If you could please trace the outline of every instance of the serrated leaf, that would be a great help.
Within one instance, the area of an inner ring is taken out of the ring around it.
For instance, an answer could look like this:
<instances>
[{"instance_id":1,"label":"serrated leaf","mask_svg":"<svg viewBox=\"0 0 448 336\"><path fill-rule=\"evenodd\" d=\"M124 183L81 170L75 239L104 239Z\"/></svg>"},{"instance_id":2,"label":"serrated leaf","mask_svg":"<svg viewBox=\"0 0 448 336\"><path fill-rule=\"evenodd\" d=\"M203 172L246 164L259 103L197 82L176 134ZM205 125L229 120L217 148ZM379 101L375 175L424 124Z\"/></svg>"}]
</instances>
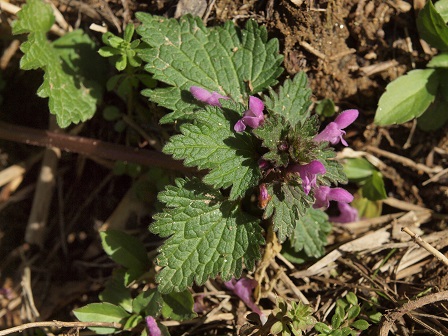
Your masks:
<instances>
[{"instance_id":1,"label":"serrated leaf","mask_svg":"<svg viewBox=\"0 0 448 336\"><path fill-rule=\"evenodd\" d=\"M194 318L198 315L193 311L194 302L193 297L189 290L185 290L179 293L171 293L163 295L163 299L164 303L162 309L162 314L164 318L179 321L189 320Z\"/></svg>"},{"instance_id":2,"label":"serrated leaf","mask_svg":"<svg viewBox=\"0 0 448 336\"><path fill-rule=\"evenodd\" d=\"M119 264L133 270L143 271L149 268L150 262L147 256L146 250L142 243L136 238L118 230L108 230L100 232L101 241L104 250L110 257L113 260Z\"/></svg>"},{"instance_id":3,"label":"serrated leaf","mask_svg":"<svg viewBox=\"0 0 448 336\"><path fill-rule=\"evenodd\" d=\"M298 218L291 242L296 252L304 250L307 256L312 257L320 257L325 253L324 247L327 243L326 236L331 228L331 226L328 221L328 217L326 213L320 210L308 208L304 214Z\"/></svg>"},{"instance_id":4,"label":"serrated leaf","mask_svg":"<svg viewBox=\"0 0 448 336\"><path fill-rule=\"evenodd\" d=\"M274 113L282 116L294 127L300 122L302 122L309 117L309 107L311 104L311 91L308 85L307 75L303 72L299 72L294 76L293 80L287 78L276 94L271 88L270 91L269 97L265 97L266 108Z\"/></svg>"},{"instance_id":5,"label":"serrated leaf","mask_svg":"<svg viewBox=\"0 0 448 336\"><path fill-rule=\"evenodd\" d=\"M423 8L419 13L417 19L417 26L420 36L433 47L442 50L448 50L448 28L442 16L438 13L431 0L429 0Z\"/></svg>"},{"instance_id":6,"label":"serrated leaf","mask_svg":"<svg viewBox=\"0 0 448 336\"><path fill-rule=\"evenodd\" d=\"M25 70L37 69L40 68L45 71L43 84L38 88L38 95L43 98L49 98L49 103L50 113L55 114L59 126L66 127L73 123L84 121L92 117L96 110L96 105L98 97L94 97L91 92L92 88L91 84L83 78L74 73L70 66L59 53L56 47L57 43L52 43L47 40L46 35L54 21L54 19L51 7L40 0L29 0L17 14L18 20L13 23L13 33L16 34L28 33L28 40L22 44L21 49L24 54L20 63L20 67ZM81 34L78 32L73 32L66 35L75 34ZM70 37L63 37L67 41Z\"/></svg>"},{"instance_id":7,"label":"serrated leaf","mask_svg":"<svg viewBox=\"0 0 448 336\"><path fill-rule=\"evenodd\" d=\"M263 159L273 162L277 167L282 166L286 166L289 162L289 154L287 150L289 148L282 149L282 145L287 145L287 137L290 126L288 122L282 117L278 115L273 115L266 119L263 125L252 131L252 133L262 141L262 145L270 151L263 155Z\"/></svg>"},{"instance_id":8,"label":"serrated leaf","mask_svg":"<svg viewBox=\"0 0 448 336\"><path fill-rule=\"evenodd\" d=\"M227 201L219 192L196 179L192 180L177 179L175 186L168 186L165 191L159 194L159 200L167 205L165 210L154 216L155 222L149 227L152 232L163 237L169 237L159 251L157 262L163 268L157 277L160 292L165 293L184 290L195 282L201 286L209 277L215 277L220 273L225 282L233 277L240 278L243 262L249 270L254 266L255 261L260 258L259 246L265 242L261 234L262 230L257 219L245 213L234 203Z\"/></svg>"},{"instance_id":9,"label":"serrated leaf","mask_svg":"<svg viewBox=\"0 0 448 336\"><path fill-rule=\"evenodd\" d=\"M381 97L379 101L375 117L375 124L382 125L399 124L418 117L423 114L435 97L439 80L435 69L426 69L424 70L412 70L405 75L399 77L387 85L386 90Z\"/></svg>"},{"instance_id":10,"label":"serrated leaf","mask_svg":"<svg viewBox=\"0 0 448 336\"><path fill-rule=\"evenodd\" d=\"M310 196L305 194L300 186L292 181L288 183L274 184L268 184L268 194L272 197L267 206L262 218L266 219L273 216L273 221L274 229L277 233L278 238L280 242L284 242L287 237L291 236L300 217L304 215L307 208L311 206L313 200Z\"/></svg>"},{"instance_id":11,"label":"serrated leaf","mask_svg":"<svg viewBox=\"0 0 448 336\"><path fill-rule=\"evenodd\" d=\"M258 163L257 147L252 136L248 132L238 133L233 132L233 126L238 118L238 114L226 116L223 110L217 107L207 106L206 109L197 111L194 116L195 122L183 124L180 128L182 134L171 137L163 150L166 154L171 154L176 159L184 159L184 165L189 167L195 166L201 169L210 169L203 179L204 182L217 188L227 188L231 186L230 199L233 200L244 195L248 189L257 185L261 175ZM245 108L241 106L240 110Z\"/></svg>"},{"instance_id":12,"label":"serrated leaf","mask_svg":"<svg viewBox=\"0 0 448 336\"><path fill-rule=\"evenodd\" d=\"M275 38L268 41L266 27L260 27L250 19L243 30L238 29L233 23L228 22L222 27L206 28L199 17L194 18L189 15L182 17L179 21L150 15L145 13L136 13L137 18L143 23L136 29L143 39L151 48L143 50L139 55L147 64L144 68L149 72L154 74L154 78L171 86L163 89L145 90L144 93L153 101L176 112L163 117L161 123L170 122L183 117L183 113L189 112L197 106L188 91L191 86L199 86L211 91L217 92L241 102L247 99L248 95L261 91L269 86L277 84L276 78L281 74L282 70L280 66L282 59L278 51L278 42Z\"/></svg>"},{"instance_id":13,"label":"serrated leaf","mask_svg":"<svg viewBox=\"0 0 448 336\"><path fill-rule=\"evenodd\" d=\"M341 184L345 184L348 182L346 174L344 172L344 168L339 162L335 160L336 154L333 147L328 147L321 143L321 148L317 152L316 159L320 161L324 166L326 170L326 173L322 175L318 175L317 179L321 185Z\"/></svg>"},{"instance_id":14,"label":"serrated leaf","mask_svg":"<svg viewBox=\"0 0 448 336\"><path fill-rule=\"evenodd\" d=\"M160 292L156 289L149 289L149 290L142 292L133 300L132 305L132 312L139 314L143 314L146 316L150 316L157 317L161 312L164 301Z\"/></svg>"},{"instance_id":15,"label":"serrated leaf","mask_svg":"<svg viewBox=\"0 0 448 336\"><path fill-rule=\"evenodd\" d=\"M131 315L121 307L117 306L110 303L92 303L82 307L74 310L73 312L77 319L82 322L110 322L123 323L125 319ZM105 327L92 327L88 328L94 331L99 334L113 334L116 330L115 328Z\"/></svg>"}]
</instances>

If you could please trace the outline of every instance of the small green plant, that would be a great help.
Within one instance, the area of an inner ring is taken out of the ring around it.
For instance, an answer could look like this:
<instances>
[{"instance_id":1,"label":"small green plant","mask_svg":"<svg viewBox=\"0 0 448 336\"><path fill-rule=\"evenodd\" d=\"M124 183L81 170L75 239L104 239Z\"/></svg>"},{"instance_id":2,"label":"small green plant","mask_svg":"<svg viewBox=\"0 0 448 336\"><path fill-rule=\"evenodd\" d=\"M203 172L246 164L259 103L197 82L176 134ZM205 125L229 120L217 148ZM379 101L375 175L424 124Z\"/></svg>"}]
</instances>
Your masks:
<instances>
[{"instance_id":1,"label":"small green plant","mask_svg":"<svg viewBox=\"0 0 448 336\"><path fill-rule=\"evenodd\" d=\"M358 214L360 218L364 217L371 218L381 215L382 207L381 201L387 197L384 181L382 175L373 165L363 158L350 158L345 160L344 165L344 171L350 181L357 183L360 187L355 195L355 198L352 204L358 211Z\"/></svg>"},{"instance_id":2,"label":"small green plant","mask_svg":"<svg viewBox=\"0 0 448 336\"><path fill-rule=\"evenodd\" d=\"M435 5L429 0L419 14L417 20L417 25L420 36L432 46L440 50L440 54L434 57L427 65L427 69L419 69L410 71L387 85L386 91L380 98L374 121L380 125L400 124L418 117L418 124L421 129L429 131L442 127L448 120L448 28L446 24L448 20L448 0L440 0Z\"/></svg>"},{"instance_id":3,"label":"small green plant","mask_svg":"<svg viewBox=\"0 0 448 336\"><path fill-rule=\"evenodd\" d=\"M360 331L363 331L368 329L370 325L366 320L361 319L357 319L361 311L361 308L358 303L358 298L354 293L350 292L342 299L338 299L336 302L336 308L331 320L331 325L328 325L322 322L319 322L314 325L314 329L319 333L318 336L347 336L349 335L354 336L358 335Z\"/></svg>"},{"instance_id":4,"label":"small green plant","mask_svg":"<svg viewBox=\"0 0 448 336\"><path fill-rule=\"evenodd\" d=\"M293 301L289 304L284 300L278 297L276 307L273 311L272 314L277 321L273 323L270 329L270 333L274 335L290 335L301 336L306 330L314 325L317 321L312 315L314 310L309 306L302 303Z\"/></svg>"},{"instance_id":5,"label":"small green plant","mask_svg":"<svg viewBox=\"0 0 448 336\"><path fill-rule=\"evenodd\" d=\"M138 52L141 41L138 39L132 40L134 35L135 27L131 23L126 26L123 38L117 36L109 32L104 33L102 37L103 42L106 46L99 48L99 54L104 57L110 57L115 67L118 71L123 71L128 65L132 67L139 67L142 61L137 54Z\"/></svg>"},{"instance_id":6,"label":"small green plant","mask_svg":"<svg viewBox=\"0 0 448 336\"><path fill-rule=\"evenodd\" d=\"M193 297L188 290L177 293L162 294L155 288L142 290L142 285L153 276L149 271L151 262L148 258L145 247L139 240L123 232L114 230L108 230L100 233L103 248L110 258L122 267L115 270L113 275L106 284L105 288L99 295L99 303L91 303L83 307L74 310L75 315L81 322L115 322L121 324L121 330L135 331L141 330L143 326L148 326L149 330L157 327L165 335L169 335L168 330L155 320L160 317L179 321L193 319L197 315L193 311ZM118 330L113 327L91 327L98 334L112 334ZM146 328L139 332L141 336L147 336ZM139 291L132 290L130 285L139 288Z\"/></svg>"}]
</instances>

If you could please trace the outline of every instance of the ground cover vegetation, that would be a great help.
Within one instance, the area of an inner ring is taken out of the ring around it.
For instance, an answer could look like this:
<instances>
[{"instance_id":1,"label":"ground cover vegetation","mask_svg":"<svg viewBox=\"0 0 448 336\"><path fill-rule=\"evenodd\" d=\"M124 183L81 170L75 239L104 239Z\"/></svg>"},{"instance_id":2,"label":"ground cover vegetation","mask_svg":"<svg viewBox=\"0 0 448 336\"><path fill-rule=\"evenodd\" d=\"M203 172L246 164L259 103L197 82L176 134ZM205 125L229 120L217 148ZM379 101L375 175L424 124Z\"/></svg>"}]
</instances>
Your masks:
<instances>
[{"instance_id":1,"label":"ground cover vegetation","mask_svg":"<svg viewBox=\"0 0 448 336\"><path fill-rule=\"evenodd\" d=\"M379 335L448 334L446 304L448 300L447 217L447 98L448 2L364 1L180 1L64 3L29 0L21 4L1 1L1 24L0 133L2 157L1 225L1 335L15 334L238 335Z\"/></svg>"}]
</instances>

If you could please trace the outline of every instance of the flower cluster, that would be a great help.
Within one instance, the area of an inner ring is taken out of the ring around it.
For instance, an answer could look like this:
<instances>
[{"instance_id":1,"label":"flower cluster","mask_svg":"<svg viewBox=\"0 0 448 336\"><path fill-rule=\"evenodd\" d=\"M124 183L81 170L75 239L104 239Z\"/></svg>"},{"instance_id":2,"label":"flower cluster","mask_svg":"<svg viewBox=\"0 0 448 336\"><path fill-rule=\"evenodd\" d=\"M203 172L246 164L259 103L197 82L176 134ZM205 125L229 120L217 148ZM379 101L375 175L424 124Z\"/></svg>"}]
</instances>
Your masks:
<instances>
[{"instance_id":1,"label":"flower cluster","mask_svg":"<svg viewBox=\"0 0 448 336\"><path fill-rule=\"evenodd\" d=\"M298 174L302 182L302 187L307 196L312 190L315 198L314 208L323 208L328 209L331 200L338 202L338 207L340 211L340 215L336 217L331 217L331 221L343 223L358 220L358 212L347 203L353 202L353 197L349 192L342 188L331 188L327 186L317 186L317 174L324 175L326 172L325 166L318 160L314 160L306 164L293 164L288 167L288 173ZM337 144L340 142L345 146L349 146L343 137L347 133L343 130L354 122L360 113L355 109L344 110L336 119L328 124L325 129L314 137L314 142L328 142L333 145ZM244 132L248 126L254 129L262 125L264 121L264 104L258 97L249 96L249 109L244 112L243 117L233 126L236 132ZM210 92L203 88L192 86L190 90L193 96L198 100L207 104L220 107L219 99L229 99L229 97L222 96L216 92ZM269 201L269 197L266 187L263 183L260 187L259 203L263 209ZM259 168L262 169L261 163Z\"/></svg>"}]
</instances>

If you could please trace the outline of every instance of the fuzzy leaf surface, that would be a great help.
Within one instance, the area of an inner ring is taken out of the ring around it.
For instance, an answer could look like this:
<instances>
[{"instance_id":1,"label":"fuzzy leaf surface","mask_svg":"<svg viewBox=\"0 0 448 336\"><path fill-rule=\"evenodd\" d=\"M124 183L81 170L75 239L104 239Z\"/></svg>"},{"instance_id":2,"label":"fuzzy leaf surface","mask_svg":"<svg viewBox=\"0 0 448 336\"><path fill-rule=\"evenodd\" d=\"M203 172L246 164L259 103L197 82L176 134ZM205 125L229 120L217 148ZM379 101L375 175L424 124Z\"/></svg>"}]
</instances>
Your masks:
<instances>
[{"instance_id":1,"label":"fuzzy leaf surface","mask_svg":"<svg viewBox=\"0 0 448 336\"><path fill-rule=\"evenodd\" d=\"M263 146L269 150L268 152L263 155L263 159L273 162L277 166L287 166L289 159L289 153L285 150L281 150L282 143L286 144L288 132L289 127L286 125L289 125L282 116L277 115L273 115L267 118L262 126L252 131L262 142Z\"/></svg>"},{"instance_id":2,"label":"fuzzy leaf surface","mask_svg":"<svg viewBox=\"0 0 448 336\"><path fill-rule=\"evenodd\" d=\"M165 204L166 208L154 217L156 221L149 227L152 232L163 237L169 237L159 251L157 262L162 268L157 277L160 293L178 292L184 290L195 282L199 285L203 284L209 277L216 277L219 273L226 282L233 276L237 278L241 275L243 264L249 269L253 268L256 260L260 258L259 246L265 242L262 236L262 230L257 219L243 212L236 203L229 201L218 192L212 188L195 179L193 180L177 179L174 186L168 186L165 191L159 194L159 200Z\"/></svg>"},{"instance_id":3,"label":"fuzzy leaf surface","mask_svg":"<svg viewBox=\"0 0 448 336\"><path fill-rule=\"evenodd\" d=\"M265 210L263 217L266 219L273 216L273 221L274 229L277 233L278 238L280 242L284 242L286 238L292 235L295 227L299 218L305 214L306 208L310 207L313 202L313 198L305 194L299 184L294 181L290 181L287 183L268 184L268 194L272 197Z\"/></svg>"},{"instance_id":4,"label":"fuzzy leaf surface","mask_svg":"<svg viewBox=\"0 0 448 336\"><path fill-rule=\"evenodd\" d=\"M308 86L308 82L306 74L304 72L300 72L295 75L293 79L287 79L279 89L278 94L271 89L270 90L270 96L265 98L266 107L274 113L282 116L294 127L300 122L302 122L309 117L309 109L311 102L311 90Z\"/></svg>"},{"instance_id":5,"label":"fuzzy leaf surface","mask_svg":"<svg viewBox=\"0 0 448 336\"><path fill-rule=\"evenodd\" d=\"M223 27L206 28L200 18L194 18L188 15L177 20L164 18L144 13L137 13L137 17L143 24L136 30L151 48L144 49L139 55L147 64L144 69L153 74L154 78L169 85L170 87L144 91L145 95L158 104L174 111L162 118L161 123L172 122L190 113L198 105L189 92L190 86L198 86L242 102L247 99L249 95L262 90L277 83L276 78L281 74L282 70L280 66L282 59L278 51L278 41L274 39L268 40L266 27L259 27L254 21L248 21L244 30L238 29L233 23L227 22Z\"/></svg>"},{"instance_id":6,"label":"fuzzy leaf surface","mask_svg":"<svg viewBox=\"0 0 448 336\"><path fill-rule=\"evenodd\" d=\"M298 219L291 242L296 252L303 250L310 257L321 257L324 253L324 247L327 241L326 238L327 234L331 231L331 225L328 221L328 217L325 212L312 208L308 208L305 214Z\"/></svg>"},{"instance_id":7,"label":"fuzzy leaf surface","mask_svg":"<svg viewBox=\"0 0 448 336\"><path fill-rule=\"evenodd\" d=\"M201 169L210 169L209 173L204 176L204 182L217 188L226 188L232 186L229 199L233 200L245 194L248 189L257 185L261 175L258 162L257 146L249 133L237 133L233 132L233 126L244 108L242 105L226 101L222 103L234 109L225 111L217 107L208 106L204 109L199 110L195 113L193 123L185 123L180 128L181 134L173 136L164 148L164 152L172 155L177 159L183 159L186 166L190 167L195 166Z\"/></svg>"},{"instance_id":8,"label":"fuzzy leaf surface","mask_svg":"<svg viewBox=\"0 0 448 336\"><path fill-rule=\"evenodd\" d=\"M21 49L24 53L19 66L25 70L42 68L45 72L43 83L38 90L38 95L43 98L49 98L49 104L50 112L56 115L57 122L60 127L66 127L73 123L77 123L91 118L96 110L97 97L92 96L92 84L76 74L55 46L56 44L47 40L46 35L54 22L51 6L40 0L29 0L17 14L18 19L13 26L13 34L19 34L28 33L28 40L22 44ZM82 35L78 31L67 34ZM75 43L84 43L75 38ZM70 37L64 36L66 42Z\"/></svg>"}]
</instances>

